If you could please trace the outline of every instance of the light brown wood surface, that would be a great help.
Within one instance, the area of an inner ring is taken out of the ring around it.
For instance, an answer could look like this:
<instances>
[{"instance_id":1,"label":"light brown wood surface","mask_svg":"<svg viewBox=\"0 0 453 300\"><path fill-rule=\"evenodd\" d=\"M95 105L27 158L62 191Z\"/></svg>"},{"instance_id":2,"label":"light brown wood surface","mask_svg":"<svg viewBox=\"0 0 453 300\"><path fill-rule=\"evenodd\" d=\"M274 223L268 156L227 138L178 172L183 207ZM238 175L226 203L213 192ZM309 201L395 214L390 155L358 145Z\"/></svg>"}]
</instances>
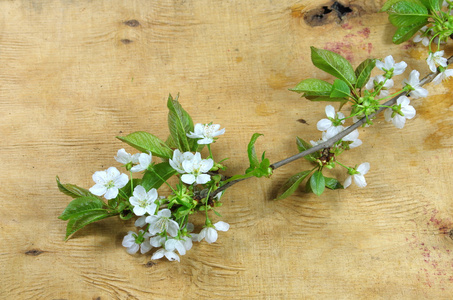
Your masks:
<instances>
[{"instance_id":1,"label":"light brown wood surface","mask_svg":"<svg viewBox=\"0 0 453 300\"><path fill-rule=\"evenodd\" d=\"M247 166L246 145L254 132L265 134L258 140L257 151L265 151L272 162L296 153L295 138L319 139L316 122L324 116L324 103L312 103L287 90L303 79L314 77L327 80L333 79L311 65L310 46L333 50L349 58L355 66L366 58L393 55L397 61L404 60L410 65L401 80L414 68L427 75L428 69L423 59L427 50L410 42L398 46L390 43L394 28L388 23L386 15L376 13L383 1L359 1L341 2L354 10L341 21L332 12L317 26L308 25L304 18L311 11L333 2L274 0L225 1L191 0L138 1L23 1L0 1L0 131L2 136L0 186L0 299L418 299L451 299L453 290L453 200L452 169L453 159L453 114L451 80L440 86L428 86L430 97L413 101L418 115L401 131L379 118L374 127L360 130L363 146L342 155L341 160L348 165L370 162L367 188L328 191L319 197L299 191L287 200L272 201L279 186L291 175L310 167L307 161L298 161L277 170L271 179L254 179L234 185L223 198L224 205L218 210L231 227L215 244L197 243L177 264L162 260L149 263L150 255L129 256L121 245L122 238L134 224L113 218L91 225L64 243L66 222L56 219L71 199L58 192L54 176L59 175L62 182L91 188L93 173L116 164L113 157L124 145L114 137L143 129L165 139L168 134L166 100L169 93L180 94L180 102L197 123L216 122L226 128L226 132L212 148L217 158L227 157L228 175L243 172ZM345 180L344 170L335 170L331 174ZM201 229L202 217L193 219ZM451 44L446 50L451 55L453 51Z\"/></svg>"}]
</instances>

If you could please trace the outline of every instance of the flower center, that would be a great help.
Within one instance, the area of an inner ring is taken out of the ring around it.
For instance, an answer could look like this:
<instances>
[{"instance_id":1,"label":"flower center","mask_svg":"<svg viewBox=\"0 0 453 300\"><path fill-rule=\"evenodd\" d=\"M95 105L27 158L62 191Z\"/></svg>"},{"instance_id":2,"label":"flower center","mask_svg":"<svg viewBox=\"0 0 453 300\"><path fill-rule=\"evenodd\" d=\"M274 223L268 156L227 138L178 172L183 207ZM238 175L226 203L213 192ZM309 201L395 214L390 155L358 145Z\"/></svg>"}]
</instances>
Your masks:
<instances>
[{"instance_id":1,"label":"flower center","mask_svg":"<svg viewBox=\"0 0 453 300\"><path fill-rule=\"evenodd\" d=\"M113 180L111 180L109 181L105 184L105 186L108 190L109 189L114 187L115 185Z\"/></svg>"}]
</instances>

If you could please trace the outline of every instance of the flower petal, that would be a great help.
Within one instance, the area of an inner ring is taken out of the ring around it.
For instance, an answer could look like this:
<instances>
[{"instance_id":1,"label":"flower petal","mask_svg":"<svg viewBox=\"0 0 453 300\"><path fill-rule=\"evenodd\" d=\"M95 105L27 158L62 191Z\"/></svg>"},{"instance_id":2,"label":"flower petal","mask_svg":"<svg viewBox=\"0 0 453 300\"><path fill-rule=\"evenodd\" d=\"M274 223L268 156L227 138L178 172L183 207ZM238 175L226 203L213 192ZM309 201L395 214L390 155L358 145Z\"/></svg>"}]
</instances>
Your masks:
<instances>
[{"instance_id":1,"label":"flower petal","mask_svg":"<svg viewBox=\"0 0 453 300\"><path fill-rule=\"evenodd\" d=\"M212 227L208 227L206 232L206 236L205 238L206 242L211 243L209 244L216 242L218 235L217 231L213 228Z\"/></svg>"},{"instance_id":2,"label":"flower petal","mask_svg":"<svg viewBox=\"0 0 453 300\"><path fill-rule=\"evenodd\" d=\"M363 175L355 174L354 176L353 174L354 180L354 181L358 187L362 188L366 186L367 184L364 176Z\"/></svg>"},{"instance_id":3,"label":"flower petal","mask_svg":"<svg viewBox=\"0 0 453 300\"><path fill-rule=\"evenodd\" d=\"M96 184L94 186L89 189L89 191L93 194L97 196L101 196L105 194L107 191L106 185Z\"/></svg>"},{"instance_id":4,"label":"flower petal","mask_svg":"<svg viewBox=\"0 0 453 300\"><path fill-rule=\"evenodd\" d=\"M370 164L367 162L360 164L357 169L358 172L362 175L368 174L366 173L368 172L370 168Z\"/></svg>"},{"instance_id":5,"label":"flower petal","mask_svg":"<svg viewBox=\"0 0 453 300\"><path fill-rule=\"evenodd\" d=\"M332 122L330 120L326 119L320 119L322 120L318 121L317 125L317 129L320 131L324 131L331 127L332 126Z\"/></svg>"},{"instance_id":6,"label":"flower petal","mask_svg":"<svg viewBox=\"0 0 453 300\"><path fill-rule=\"evenodd\" d=\"M345 189L351 185L352 180L352 176L350 175L349 175L344 182L343 187L344 185L344 189Z\"/></svg>"},{"instance_id":7,"label":"flower petal","mask_svg":"<svg viewBox=\"0 0 453 300\"><path fill-rule=\"evenodd\" d=\"M331 118L335 118L335 110L333 106L331 105L327 105L325 108L325 112L327 117Z\"/></svg>"},{"instance_id":8,"label":"flower petal","mask_svg":"<svg viewBox=\"0 0 453 300\"><path fill-rule=\"evenodd\" d=\"M185 183L190 185L193 184L196 180L195 176L192 174L185 174L181 176L181 180Z\"/></svg>"},{"instance_id":9,"label":"flower petal","mask_svg":"<svg viewBox=\"0 0 453 300\"><path fill-rule=\"evenodd\" d=\"M220 221L216 223L215 222L214 226L217 230L221 231L225 231L225 232L229 230L230 226L228 223L221 221Z\"/></svg>"}]
</instances>

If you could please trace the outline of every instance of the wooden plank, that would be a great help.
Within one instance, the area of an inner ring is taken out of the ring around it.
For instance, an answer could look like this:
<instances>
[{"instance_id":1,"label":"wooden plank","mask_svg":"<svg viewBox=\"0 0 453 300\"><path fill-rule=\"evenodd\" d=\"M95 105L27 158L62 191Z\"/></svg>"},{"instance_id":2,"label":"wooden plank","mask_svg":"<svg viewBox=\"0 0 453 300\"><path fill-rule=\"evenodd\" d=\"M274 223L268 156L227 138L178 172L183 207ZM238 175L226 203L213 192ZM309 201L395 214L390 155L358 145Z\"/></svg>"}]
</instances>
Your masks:
<instances>
[{"instance_id":1,"label":"wooden plank","mask_svg":"<svg viewBox=\"0 0 453 300\"><path fill-rule=\"evenodd\" d=\"M403 130L396 130L380 118L374 127L359 130L365 145L343 155L342 162L352 165L367 161L371 164L367 188L330 191L318 197L298 191L294 196L279 202L272 201L279 186L289 175L309 168L308 162L299 161L277 170L272 179L254 179L236 185L225 195L221 215L232 227L215 244L197 243L177 264L162 260L150 263L150 256L129 256L121 245L122 238L134 224L111 218L91 225L64 243L65 222L56 219L71 199L57 191L55 176L59 175L62 181L90 188L92 173L115 164L113 157L123 144L114 137L142 129L166 139L166 99L169 93L181 95L180 101L196 122L216 122L226 128L226 132L213 147L216 158L230 157L227 174L242 173L247 166L246 145L254 132L264 133L257 143L258 151L265 151L273 162L296 153L295 136L317 140L316 122L323 117L324 103L310 103L287 91L301 80L310 77L333 80L310 65L310 46L334 50L348 57L355 66L367 57L383 57L389 54L426 74L428 70L423 60L426 51L415 44L391 45L392 30L385 15L376 13L382 1L353 1L342 3L354 10L342 20L332 14L318 27L306 23L305 18L325 4L318 1L211 1L203 0L127 1L0 1L0 95L2 146L1 152L0 265L1 274L0 299L125 299L212 298L218 299L383 298L447 298L453 290L452 257L452 178L450 167L453 161L451 80L440 87L428 87L431 97L413 102L418 114ZM196 229L201 229L203 217L195 217ZM345 179L343 171L335 170L331 173Z\"/></svg>"}]
</instances>

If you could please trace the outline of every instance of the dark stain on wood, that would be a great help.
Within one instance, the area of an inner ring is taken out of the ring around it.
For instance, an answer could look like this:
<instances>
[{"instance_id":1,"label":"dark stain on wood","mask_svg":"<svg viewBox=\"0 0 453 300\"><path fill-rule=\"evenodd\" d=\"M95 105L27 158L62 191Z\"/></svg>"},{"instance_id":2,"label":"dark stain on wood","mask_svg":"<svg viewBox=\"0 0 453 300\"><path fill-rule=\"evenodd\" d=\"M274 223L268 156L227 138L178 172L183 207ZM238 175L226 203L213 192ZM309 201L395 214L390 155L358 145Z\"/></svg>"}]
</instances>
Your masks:
<instances>
[{"instance_id":1,"label":"dark stain on wood","mask_svg":"<svg viewBox=\"0 0 453 300\"><path fill-rule=\"evenodd\" d=\"M129 39L121 39L121 42L126 45L132 43L133 41Z\"/></svg>"},{"instance_id":2,"label":"dark stain on wood","mask_svg":"<svg viewBox=\"0 0 453 300\"><path fill-rule=\"evenodd\" d=\"M147 262L145 265L144 263L144 267L148 268L152 267L157 264L157 263L151 261Z\"/></svg>"},{"instance_id":3,"label":"dark stain on wood","mask_svg":"<svg viewBox=\"0 0 453 300\"><path fill-rule=\"evenodd\" d=\"M343 5L340 2L334 1L331 6L322 6L319 8L311 10L304 14L304 21L309 25L313 27L320 26L334 22L338 23L342 21L344 17L353 11L351 8Z\"/></svg>"},{"instance_id":4,"label":"dark stain on wood","mask_svg":"<svg viewBox=\"0 0 453 300\"><path fill-rule=\"evenodd\" d=\"M130 27L138 27L140 25L139 21L138 21L134 19L131 19L133 20L129 20L124 22L122 22L126 25Z\"/></svg>"},{"instance_id":5,"label":"dark stain on wood","mask_svg":"<svg viewBox=\"0 0 453 300\"><path fill-rule=\"evenodd\" d=\"M298 119L297 121L303 124L309 125L306 120L302 119Z\"/></svg>"},{"instance_id":6,"label":"dark stain on wood","mask_svg":"<svg viewBox=\"0 0 453 300\"><path fill-rule=\"evenodd\" d=\"M37 256L43 253L45 251L42 251L38 249L32 249L25 252L26 255L34 256Z\"/></svg>"}]
</instances>

